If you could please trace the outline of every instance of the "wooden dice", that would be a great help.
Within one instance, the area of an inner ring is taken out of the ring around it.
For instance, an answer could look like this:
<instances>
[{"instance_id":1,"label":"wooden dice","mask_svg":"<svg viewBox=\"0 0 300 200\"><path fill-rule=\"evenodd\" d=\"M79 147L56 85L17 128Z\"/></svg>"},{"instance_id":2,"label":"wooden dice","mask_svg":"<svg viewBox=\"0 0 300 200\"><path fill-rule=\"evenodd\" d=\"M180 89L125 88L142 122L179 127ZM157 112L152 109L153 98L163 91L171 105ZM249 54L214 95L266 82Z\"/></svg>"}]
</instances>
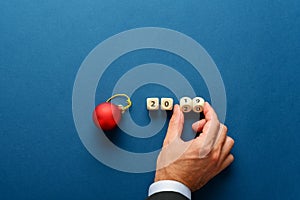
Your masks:
<instances>
[{"instance_id":1,"label":"wooden dice","mask_svg":"<svg viewBox=\"0 0 300 200\"><path fill-rule=\"evenodd\" d=\"M193 111L199 113L203 111L204 103L205 102L203 98L199 97L195 97L195 99L194 97L192 101L193 107Z\"/></svg>"},{"instance_id":2,"label":"wooden dice","mask_svg":"<svg viewBox=\"0 0 300 200\"><path fill-rule=\"evenodd\" d=\"M180 107L183 113L184 112L190 112L192 110L193 104L192 99L188 97L182 97L180 100Z\"/></svg>"},{"instance_id":3,"label":"wooden dice","mask_svg":"<svg viewBox=\"0 0 300 200\"><path fill-rule=\"evenodd\" d=\"M204 103L205 102L203 98L199 97L196 97L192 99L189 97L182 97L179 102L181 110L186 113L189 112L193 111L197 113L199 113L203 111ZM174 102L172 98L161 98L159 102L159 98L148 98L146 99L147 109L150 110L160 110L158 109L165 110L172 110Z\"/></svg>"},{"instance_id":4,"label":"wooden dice","mask_svg":"<svg viewBox=\"0 0 300 200\"><path fill-rule=\"evenodd\" d=\"M160 105L161 110L172 110L173 108L173 99L171 98L161 98L161 107Z\"/></svg>"},{"instance_id":5,"label":"wooden dice","mask_svg":"<svg viewBox=\"0 0 300 200\"><path fill-rule=\"evenodd\" d=\"M159 103L159 98L147 98L146 102L147 104L147 109L150 110L158 110L160 108L162 110L172 110L173 108L173 99L171 98L161 98L160 101L162 103Z\"/></svg>"},{"instance_id":6,"label":"wooden dice","mask_svg":"<svg viewBox=\"0 0 300 200\"><path fill-rule=\"evenodd\" d=\"M158 110L159 108L159 99L157 98L147 98L146 102L147 100L147 109L150 110Z\"/></svg>"}]
</instances>

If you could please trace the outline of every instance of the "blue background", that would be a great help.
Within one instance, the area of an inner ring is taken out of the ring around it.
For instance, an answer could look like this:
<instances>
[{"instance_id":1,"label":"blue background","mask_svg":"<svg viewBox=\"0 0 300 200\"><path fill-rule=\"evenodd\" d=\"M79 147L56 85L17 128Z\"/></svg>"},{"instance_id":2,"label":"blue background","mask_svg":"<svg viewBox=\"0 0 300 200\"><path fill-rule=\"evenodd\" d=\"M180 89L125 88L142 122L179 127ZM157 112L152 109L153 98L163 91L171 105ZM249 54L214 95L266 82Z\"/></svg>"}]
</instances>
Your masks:
<instances>
[{"instance_id":1,"label":"blue background","mask_svg":"<svg viewBox=\"0 0 300 200\"><path fill-rule=\"evenodd\" d=\"M229 128L228 134L234 138L236 142L233 152L236 158L233 165L193 195L194 199L299 199L300 195L299 185L300 175L299 103L300 33L300 2L295 0L273 1L262 0L226 1L209 0L201 1L127 1L119 1L71 0L67 1L25 0L21 1L9 0L0 2L0 122L0 199L142 199L146 197L148 187L154 176L154 172L141 174L131 174L117 171L107 167L92 157L83 146L77 134L72 117L72 89L77 71L85 57L97 44L116 33L138 27L153 26L169 28L179 31L191 37L201 44L213 58L219 69L226 87L228 108L226 122ZM115 62L132 66L151 61L175 66L182 62L172 55L165 56L165 52L149 51L134 52L134 59L124 57ZM113 81L97 91L96 100L101 101L107 97L101 91L109 91L113 85ZM159 148L163 138L157 136L146 151ZM132 150L132 138L124 138L120 144L124 149ZM140 105L141 97L146 94L147 85L132 99ZM121 72L107 71L108 76L117 77ZM131 111L134 115L134 111L146 109L134 107ZM208 93L203 88L203 96L208 99ZM146 119L139 122L136 116L138 123L143 124ZM158 88L152 91L164 91ZM186 75L193 75L191 70ZM141 151L138 145L136 151Z\"/></svg>"}]
</instances>

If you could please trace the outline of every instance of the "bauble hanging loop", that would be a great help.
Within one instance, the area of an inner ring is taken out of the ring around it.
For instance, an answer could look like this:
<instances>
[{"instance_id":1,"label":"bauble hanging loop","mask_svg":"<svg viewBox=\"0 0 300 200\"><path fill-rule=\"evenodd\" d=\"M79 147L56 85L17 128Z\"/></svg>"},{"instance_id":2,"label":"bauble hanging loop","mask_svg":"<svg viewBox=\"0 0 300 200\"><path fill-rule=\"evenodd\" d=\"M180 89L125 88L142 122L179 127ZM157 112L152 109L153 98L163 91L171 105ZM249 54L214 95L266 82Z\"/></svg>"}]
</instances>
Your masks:
<instances>
[{"instance_id":1,"label":"bauble hanging loop","mask_svg":"<svg viewBox=\"0 0 300 200\"><path fill-rule=\"evenodd\" d=\"M121 109L123 114L127 109L129 109L131 107L132 103L128 95L124 94L116 94L114 95L107 100L106 102L109 102L113 99L117 97L118 97L122 96L127 98L126 103L127 101L127 105L126 106L120 105L119 106Z\"/></svg>"},{"instance_id":2,"label":"bauble hanging loop","mask_svg":"<svg viewBox=\"0 0 300 200\"><path fill-rule=\"evenodd\" d=\"M93 113L93 120L96 126L104 131L109 131L113 129L117 126L121 119L122 115L132 104L132 103L129 97L125 94L116 94L109 98L107 101L96 106ZM113 99L121 96L125 97L127 98L126 103L127 101L127 106L120 105L116 105L110 102Z\"/></svg>"}]
</instances>

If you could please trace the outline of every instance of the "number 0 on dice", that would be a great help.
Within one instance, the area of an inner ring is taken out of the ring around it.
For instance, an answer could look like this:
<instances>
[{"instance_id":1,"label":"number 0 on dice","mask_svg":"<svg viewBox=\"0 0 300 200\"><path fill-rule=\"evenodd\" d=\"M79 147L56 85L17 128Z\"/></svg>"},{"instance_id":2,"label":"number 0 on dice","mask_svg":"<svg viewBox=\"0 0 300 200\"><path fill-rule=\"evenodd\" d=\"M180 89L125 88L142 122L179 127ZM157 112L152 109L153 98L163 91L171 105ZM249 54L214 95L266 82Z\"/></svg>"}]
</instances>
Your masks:
<instances>
[{"instance_id":1,"label":"number 0 on dice","mask_svg":"<svg viewBox=\"0 0 300 200\"><path fill-rule=\"evenodd\" d=\"M161 98L161 110L172 110L173 108L173 99L171 98Z\"/></svg>"}]
</instances>

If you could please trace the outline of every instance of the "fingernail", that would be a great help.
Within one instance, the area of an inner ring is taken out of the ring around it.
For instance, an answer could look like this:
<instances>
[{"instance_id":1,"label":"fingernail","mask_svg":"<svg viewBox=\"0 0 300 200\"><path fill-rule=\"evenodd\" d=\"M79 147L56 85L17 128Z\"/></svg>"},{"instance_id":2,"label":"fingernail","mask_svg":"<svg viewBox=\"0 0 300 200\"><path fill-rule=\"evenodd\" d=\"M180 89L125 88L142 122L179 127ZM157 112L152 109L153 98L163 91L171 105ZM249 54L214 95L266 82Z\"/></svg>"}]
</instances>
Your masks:
<instances>
[{"instance_id":1,"label":"fingernail","mask_svg":"<svg viewBox=\"0 0 300 200\"><path fill-rule=\"evenodd\" d=\"M174 109L173 115L177 117L175 118L180 118L180 109L178 105L176 105L175 104Z\"/></svg>"},{"instance_id":2,"label":"fingernail","mask_svg":"<svg viewBox=\"0 0 300 200\"><path fill-rule=\"evenodd\" d=\"M174 107L174 112L177 113L178 111L178 105L176 103Z\"/></svg>"},{"instance_id":3,"label":"fingernail","mask_svg":"<svg viewBox=\"0 0 300 200\"><path fill-rule=\"evenodd\" d=\"M204 104L204 108L205 110L211 107L212 106L208 103L210 102L205 102Z\"/></svg>"}]
</instances>

